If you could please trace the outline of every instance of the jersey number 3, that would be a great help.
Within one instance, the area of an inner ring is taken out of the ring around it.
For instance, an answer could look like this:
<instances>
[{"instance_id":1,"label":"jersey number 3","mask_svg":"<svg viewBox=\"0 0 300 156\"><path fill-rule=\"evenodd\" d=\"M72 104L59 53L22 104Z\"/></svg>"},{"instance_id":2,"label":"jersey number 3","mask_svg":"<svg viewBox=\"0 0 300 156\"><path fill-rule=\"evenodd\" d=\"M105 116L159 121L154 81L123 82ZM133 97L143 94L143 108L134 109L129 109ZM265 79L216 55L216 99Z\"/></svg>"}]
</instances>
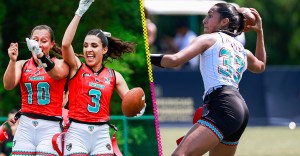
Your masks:
<instances>
[{"instance_id":1,"label":"jersey number 3","mask_svg":"<svg viewBox=\"0 0 300 156\"><path fill-rule=\"evenodd\" d=\"M102 95L100 91L95 89L91 89L89 92L89 96L93 97L92 98L92 103L93 101L94 105L93 107L90 103L88 106L88 111L92 113L98 113L100 109L100 101L101 95Z\"/></svg>"},{"instance_id":2,"label":"jersey number 3","mask_svg":"<svg viewBox=\"0 0 300 156\"><path fill-rule=\"evenodd\" d=\"M243 69L245 65L245 64L242 58L237 55L232 54L231 52L224 48L220 52L220 57L224 58L223 59L223 65L219 67L219 73L220 73L225 76L233 79L235 83L239 83L239 82L241 78L241 74Z\"/></svg>"}]
</instances>

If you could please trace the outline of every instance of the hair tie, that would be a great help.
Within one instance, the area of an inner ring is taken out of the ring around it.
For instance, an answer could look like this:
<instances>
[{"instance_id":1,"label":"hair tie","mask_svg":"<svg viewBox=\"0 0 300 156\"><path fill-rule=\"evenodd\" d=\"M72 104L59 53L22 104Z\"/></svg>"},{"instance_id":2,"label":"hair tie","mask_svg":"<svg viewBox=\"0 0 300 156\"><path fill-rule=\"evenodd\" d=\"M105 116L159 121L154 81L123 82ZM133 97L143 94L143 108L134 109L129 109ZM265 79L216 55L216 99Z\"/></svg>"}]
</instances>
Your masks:
<instances>
[{"instance_id":1,"label":"hair tie","mask_svg":"<svg viewBox=\"0 0 300 156\"><path fill-rule=\"evenodd\" d=\"M111 33L109 32L104 32L103 30L103 34L107 37L111 37Z\"/></svg>"},{"instance_id":2,"label":"hair tie","mask_svg":"<svg viewBox=\"0 0 300 156\"><path fill-rule=\"evenodd\" d=\"M105 35L103 36L110 37L111 37L111 33L109 32L102 31L101 28L100 31Z\"/></svg>"}]
</instances>

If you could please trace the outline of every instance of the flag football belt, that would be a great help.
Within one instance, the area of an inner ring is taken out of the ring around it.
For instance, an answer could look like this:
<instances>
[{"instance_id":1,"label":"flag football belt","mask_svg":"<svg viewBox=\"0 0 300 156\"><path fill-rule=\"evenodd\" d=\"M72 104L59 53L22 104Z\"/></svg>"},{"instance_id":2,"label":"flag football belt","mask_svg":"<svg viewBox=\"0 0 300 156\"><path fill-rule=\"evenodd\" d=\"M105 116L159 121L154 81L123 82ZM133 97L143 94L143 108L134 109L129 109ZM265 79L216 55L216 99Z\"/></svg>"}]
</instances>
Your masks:
<instances>
[{"instance_id":1,"label":"flag football belt","mask_svg":"<svg viewBox=\"0 0 300 156\"><path fill-rule=\"evenodd\" d=\"M58 121L60 122L60 126L64 128L63 130L63 132L55 134L52 138L52 143L54 150L60 155L58 156L63 156L63 148L61 152L56 142L58 137L61 135L62 135L62 145L64 145L64 138L63 140L64 135L67 131L67 129L65 129L66 126L63 127L62 125L63 119L58 117L52 116L48 116L42 115L31 113L24 113L20 111L18 111L14 117L14 118L9 121L15 124L17 121L21 116L22 115L24 115L30 118L41 119L51 121Z\"/></svg>"},{"instance_id":2,"label":"flag football belt","mask_svg":"<svg viewBox=\"0 0 300 156\"><path fill-rule=\"evenodd\" d=\"M43 115L38 114L21 112L21 115L24 115L30 118L39 119L41 119L51 121L60 121L61 123L62 119L62 118L57 117L53 116L49 116Z\"/></svg>"},{"instance_id":3,"label":"flag football belt","mask_svg":"<svg viewBox=\"0 0 300 156\"><path fill-rule=\"evenodd\" d=\"M10 120L10 122L12 122L14 124L18 121L22 114L23 115L24 115L30 118L39 119L41 119L51 121L57 121L61 122L62 120L62 118L57 117L53 116L49 116L37 114L32 113L22 112L18 111L15 115L13 119Z\"/></svg>"},{"instance_id":4,"label":"flag football belt","mask_svg":"<svg viewBox=\"0 0 300 156\"><path fill-rule=\"evenodd\" d=\"M0 127L0 141L1 143L8 139L8 134L6 129L4 125L9 121L5 121Z\"/></svg>"},{"instance_id":5,"label":"flag football belt","mask_svg":"<svg viewBox=\"0 0 300 156\"><path fill-rule=\"evenodd\" d=\"M210 94L214 91L218 90L218 89L223 87L226 85L219 85L212 87L207 91L205 95L206 95L206 96Z\"/></svg>"},{"instance_id":6,"label":"flag football belt","mask_svg":"<svg viewBox=\"0 0 300 156\"><path fill-rule=\"evenodd\" d=\"M70 125L70 122L68 116L68 110L64 108L62 108L62 115L63 119L60 125L61 125L62 131L62 132L55 134L52 138L52 145L54 149L58 154L59 156L63 156L64 154L65 137L65 133L67 132ZM58 144L57 145L57 140L60 135L61 137L61 144L62 150L60 150Z\"/></svg>"},{"instance_id":7,"label":"flag football belt","mask_svg":"<svg viewBox=\"0 0 300 156\"><path fill-rule=\"evenodd\" d=\"M113 151L115 155L116 156L123 156L123 155L120 151L117 141L116 136L117 127L113 125L108 122L85 122L70 118L69 119L70 123L67 124L71 124L71 122L81 123L83 124L100 125L105 125L105 124L109 125L110 128L114 129L114 133L111 139ZM64 141L65 133L67 132L68 128L68 126L64 126L64 129L62 133L58 133L53 136L52 139L52 143L53 147L57 153L60 155L58 156L63 156L64 154ZM62 140L61 142L62 144L62 150L61 152L58 146L57 141L57 140L60 135ZM65 122L64 125L66 124Z\"/></svg>"},{"instance_id":8,"label":"flag football belt","mask_svg":"<svg viewBox=\"0 0 300 156\"><path fill-rule=\"evenodd\" d=\"M71 118L69 119L71 124L71 122L74 122L83 124L98 125L105 125L105 124L109 125L109 127L115 130L116 131L117 131L117 127L109 123L109 121L105 122L87 122L81 121Z\"/></svg>"},{"instance_id":9,"label":"flag football belt","mask_svg":"<svg viewBox=\"0 0 300 156\"><path fill-rule=\"evenodd\" d=\"M207 96L214 92L215 91L219 90L220 89L231 90L235 90L233 91L239 90L239 89L233 86L229 85L220 85L212 87L206 92L205 96Z\"/></svg>"},{"instance_id":10,"label":"flag football belt","mask_svg":"<svg viewBox=\"0 0 300 156\"><path fill-rule=\"evenodd\" d=\"M198 108L195 112L193 118L193 124L194 124L199 120L201 119L203 112L203 111L206 106L206 104L202 105L204 106ZM183 135L181 138L180 136L180 138L176 140L177 145L179 145L182 140L184 137Z\"/></svg>"}]
</instances>

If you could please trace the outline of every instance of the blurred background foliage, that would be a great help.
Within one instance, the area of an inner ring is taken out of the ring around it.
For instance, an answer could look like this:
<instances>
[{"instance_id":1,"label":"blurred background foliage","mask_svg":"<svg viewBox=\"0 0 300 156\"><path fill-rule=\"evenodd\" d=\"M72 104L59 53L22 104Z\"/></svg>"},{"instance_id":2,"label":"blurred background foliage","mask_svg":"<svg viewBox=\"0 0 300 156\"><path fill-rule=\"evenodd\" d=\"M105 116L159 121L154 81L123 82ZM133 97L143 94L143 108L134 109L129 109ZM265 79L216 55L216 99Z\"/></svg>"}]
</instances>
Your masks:
<instances>
[{"instance_id":1,"label":"blurred background foliage","mask_svg":"<svg viewBox=\"0 0 300 156\"><path fill-rule=\"evenodd\" d=\"M292 66L300 64L300 19L300 8L299 10L300 0L290 0L286 1L282 0L226 0L226 2L236 3L241 7L246 7L255 8L260 14L262 18L263 28L264 29L265 45L267 53L267 65L288 65ZM180 20L185 20L189 21L189 28L194 31L197 35L203 34L203 19L206 17L203 15L153 15L152 17L158 28L158 35L157 40L166 37L163 35L174 37L176 33L175 28L176 22ZM251 51L255 53L256 39L256 34L253 30L245 33L246 39L246 43L245 47ZM160 41L156 42L159 43Z\"/></svg>"},{"instance_id":2,"label":"blurred background foliage","mask_svg":"<svg viewBox=\"0 0 300 156\"><path fill-rule=\"evenodd\" d=\"M77 53L82 53L83 45L83 41L88 31L95 28L99 28L105 31L111 32L113 36L129 42L134 42L136 45L136 52L132 54L127 54L119 60L115 60L106 63L106 66L111 67L122 74L127 82L130 88L139 86L145 90L148 104L151 105L151 101L149 87L149 80L146 61L146 56L142 28L141 18L138 1L122 0L103 0L94 2L88 11L84 14L77 30L76 35L72 44ZM1 61L0 71L1 75L1 82L6 68L9 61L7 50L11 42L19 42L19 55L18 60L23 59L27 59L31 57L31 53L29 52L25 43L25 38L29 36L33 28L37 25L45 24L50 26L54 30L56 43L60 46L64 33L78 6L79 1L57 0L47 0L41 1L33 0L21 1L8 0L4 1L0 1L0 24L1 41L0 45L1 51L0 55ZM3 115L12 108L20 108L20 93L18 87L11 91L5 91L3 88L3 83L1 83L0 98L1 115ZM122 115L121 108L121 102L119 96L114 96L112 104L112 115ZM152 113L151 106L147 110L147 114Z\"/></svg>"},{"instance_id":3,"label":"blurred background foliage","mask_svg":"<svg viewBox=\"0 0 300 156\"><path fill-rule=\"evenodd\" d=\"M9 59L7 54L7 50L11 42L19 42L19 53L18 60L30 59L31 55L25 43L25 38L30 36L32 28L38 25L45 24L50 26L54 30L56 43L60 46L65 31L70 21L71 21L78 6L79 0L28 0L24 1L20 0L0 0L0 72L1 76L0 93L0 116L7 116L7 113L13 108L20 109L21 99L19 86L10 91L6 91L3 86L3 75L6 69ZM145 91L147 107L145 115L153 115L153 111L150 91L145 49L142 26L139 0L96 0L82 18L72 44L76 53L82 53L83 45L83 41L88 31L92 29L99 28L105 31L111 32L112 36L119 38L125 41L136 43L136 52L132 54L126 54L121 60L114 60L110 63L108 62L106 66L111 67L122 74L130 88L138 87L142 87ZM156 133L153 119L149 122L140 122L139 125L135 124L129 125L131 139L132 144L141 146L145 140L153 146L144 148L148 148L155 153L157 153ZM115 91L111 103L111 115L122 115L121 104L121 100ZM116 125L122 129L122 125ZM143 136L138 138L134 135ZM123 136L120 131L119 136ZM130 131L135 132L131 135ZM147 152L151 155L152 152Z\"/></svg>"},{"instance_id":4,"label":"blurred background foliage","mask_svg":"<svg viewBox=\"0 0 300 156\"><path fill-rule=\"evenodd\" d=\"M272 65L299 65L300 63L300 8L299 10L300 0L290 0L286 1L282 0L266 0L262 1L258 0L231 0L227 2L232 2L236 3L242 7L248 7L257 9L260 14L262 18L263 25L265 37L265 42L267 53L267 64ZM250 47L254 52L256 41L256 35L254 31L246 33L246 47Z\"/></svg>"}]
</instances>

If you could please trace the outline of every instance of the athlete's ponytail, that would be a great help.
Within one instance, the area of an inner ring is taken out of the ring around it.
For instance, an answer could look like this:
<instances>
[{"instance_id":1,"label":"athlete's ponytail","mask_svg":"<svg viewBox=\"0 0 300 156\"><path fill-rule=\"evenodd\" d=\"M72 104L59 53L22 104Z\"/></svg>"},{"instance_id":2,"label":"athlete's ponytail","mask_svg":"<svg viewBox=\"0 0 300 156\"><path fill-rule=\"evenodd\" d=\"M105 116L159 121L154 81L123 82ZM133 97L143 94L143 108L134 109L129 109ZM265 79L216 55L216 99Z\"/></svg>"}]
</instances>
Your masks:
<instances>
[{"instance_id":1,"label":"athlete's ponytail","mask_svg":"<svg viewBox=\"0 0 300 156\"><path fill-rule=\"evenodd\" d=\"M227 34L234 37L240 35L242 32L244 28L244 16L240 13L237 11L236 7L229 3L217 3L215 6L217 7L216 11L220 14L221 18L222 19L227 18L229 19L229 23L227 27L220 30L219 31Z\"/></svg>"},{"instance_id":2,"label":"athlete's ponytail","mask_svg":"<svg viewBox=\"0 0 300 156\"><path fill-rule=\"evenodd\" d=\"M131 42L127 42L115 37L112 37L110 33L102 31L101 29L94 29L90 31L89 31L87 35L94 35L98 37L101 40L103 47L107 47L108 49L107 53L104 55L103 56L103 61L109 61L108 58L115 59L116 59L120 58L123 54L127 53L131 53L135 52L135 48L136 44Z\"/></svg>"}]
</instances>

